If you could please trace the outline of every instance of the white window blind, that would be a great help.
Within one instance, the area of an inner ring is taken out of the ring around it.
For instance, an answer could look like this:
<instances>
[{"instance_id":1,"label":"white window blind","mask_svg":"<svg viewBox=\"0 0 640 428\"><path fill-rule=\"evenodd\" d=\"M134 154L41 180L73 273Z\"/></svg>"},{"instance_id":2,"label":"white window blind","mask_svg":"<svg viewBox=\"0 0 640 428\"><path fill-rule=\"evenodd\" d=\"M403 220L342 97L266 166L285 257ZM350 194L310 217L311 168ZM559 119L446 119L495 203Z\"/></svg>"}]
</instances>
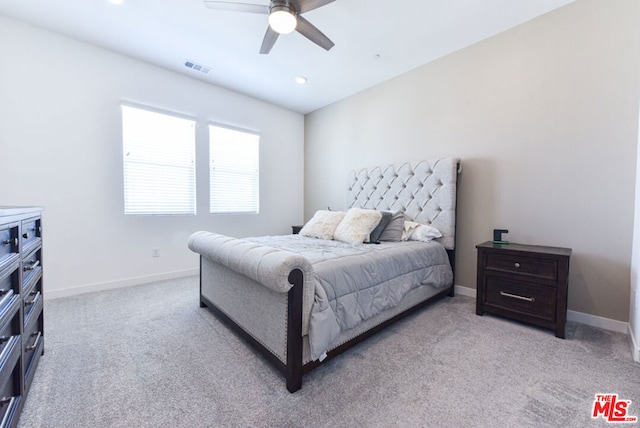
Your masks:
<instances>
[{"instance_id":1,"label":"white window blind","mask_svg":"<svg viewBox=\"0 0 640 428\"><path fill-rule=\"evenodd\" d=\"M195 121L122 105L124 182L124 214L196 214L195 179Z\"/></svg>"},{"instance_id":2,"label":"white window blind","mask_svg":"<svg viewBox=\"0 0 640 428\"><path fill-rule=\"evenodd\" d=\"M259 135L218 126L209 125L210 147L210 213L258 213L259 209Z\"/></svg>"}]
</instances>

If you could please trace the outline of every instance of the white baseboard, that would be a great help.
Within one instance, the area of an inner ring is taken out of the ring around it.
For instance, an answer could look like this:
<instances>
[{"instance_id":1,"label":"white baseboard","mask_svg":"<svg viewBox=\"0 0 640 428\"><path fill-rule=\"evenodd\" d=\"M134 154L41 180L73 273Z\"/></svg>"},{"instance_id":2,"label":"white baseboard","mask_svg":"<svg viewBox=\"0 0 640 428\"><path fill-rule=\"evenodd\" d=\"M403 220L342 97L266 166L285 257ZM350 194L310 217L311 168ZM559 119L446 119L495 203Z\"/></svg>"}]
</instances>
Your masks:
<instances>
[{"instance_id":1,"label":"white baseboard","mask_svg":"<svg viewBox=\"0 0 640 428\"><path fill-rule=\"evenodd\" d=\"M567 310L567 321L575 322L587 325L621 333L628 334L630 330L629 323L605 318L593 315L570 310ZM455 285L455 294L475 298L476 298L476 289ZM638 349L636 345L636 350Z\"/></svg>"},{"instance_id":2,"label":"white baseboard","mask_svg":"<svg viewBox=\"0 0 640 428\"><path fill-rule=\"evenodd\" d=\"M628 332L629 342L632 354L634 361L640 363L640 343L636 342L636 339L634 333L632 329L631 324L628 324Z\"/></svg>"},{"instance_id":3,"label":"white baseboard","mask_svg":"<svg viewBox=\"0 0 640 428\"><path fill-rule=\"evenodd\" d=\"M477 294L476 293L476 289L466 287L457 285L455 285L455 294L473 298L475 299Z\"/></svg>"},{"instance_id":4,"label":"white baseboard","mask_svg":"<svg viewBox=\"0 0 640 428\"><path fill-rule=\"evenodd\" d=\"M144 284L152 282L180 278L199 274L199 268L184 270L165 273L147 276L130 278L86 285L57 290L45 290L45 300L72 296L92 292L108 290Z\"/></svg>"},{"instance_id":5,"label":"white baseboard","mask_svg":"<svg viewBox=\"0 0 640 428\"><path fill-rule=\"evenodd\" d=\"M619 321L588 314L570 310L567 310L567 321L571 321L596 327L625 334L628 334L628 322Z\"/></svg>"}]
</instances>

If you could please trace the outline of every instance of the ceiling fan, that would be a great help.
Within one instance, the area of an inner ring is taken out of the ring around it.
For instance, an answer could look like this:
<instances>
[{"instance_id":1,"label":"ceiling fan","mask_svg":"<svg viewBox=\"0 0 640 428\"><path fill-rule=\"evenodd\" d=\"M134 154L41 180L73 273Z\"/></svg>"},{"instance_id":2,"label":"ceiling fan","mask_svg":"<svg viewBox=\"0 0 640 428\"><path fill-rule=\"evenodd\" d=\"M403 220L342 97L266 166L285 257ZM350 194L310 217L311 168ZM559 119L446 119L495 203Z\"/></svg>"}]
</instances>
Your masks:
<instances>
[{"instance_id":1,"label":"ceiling fan","mask_svg":"<svg viewBox=\"0 0 640 428\"><path fill-rule=\"evenodd\" d=\"M268 54L272 48L280 34L287 34L295 30L319 46L328 51L334 46L333 42L317 28L300 15L326 5L336 0L271 0L269 5L226 1L204 0L206 7L216 9L268 15L269 24L261 45L260 54Z\"/></svg>"}]
</instances>

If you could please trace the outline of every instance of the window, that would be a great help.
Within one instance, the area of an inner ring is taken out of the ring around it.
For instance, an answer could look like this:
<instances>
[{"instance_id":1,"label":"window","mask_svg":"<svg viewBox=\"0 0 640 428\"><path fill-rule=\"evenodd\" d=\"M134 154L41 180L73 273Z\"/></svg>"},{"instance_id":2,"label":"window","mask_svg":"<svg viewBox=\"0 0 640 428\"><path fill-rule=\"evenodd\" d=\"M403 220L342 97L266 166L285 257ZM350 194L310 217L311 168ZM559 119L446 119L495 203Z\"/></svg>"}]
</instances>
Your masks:
<instances>
[{"instance_id":1,"label":"window","mask_svg":"<svg viewBox=\"0 0 640 428\"><path fill-rule=\"evenodd\" d=\"M258 213L259 209L259 135L218 126L209 125L210 149L210 213Z\"/></svg>"},{"instance_id":2,"label":"window","mask_svg":"<svg viewBox=\"0 0 640 428\"><path fill-rule=\"evenodd\" d=\"M195 181L195 121L122 105L124 184L124 214L196 214Z\"/></svg>"}]
</instances>

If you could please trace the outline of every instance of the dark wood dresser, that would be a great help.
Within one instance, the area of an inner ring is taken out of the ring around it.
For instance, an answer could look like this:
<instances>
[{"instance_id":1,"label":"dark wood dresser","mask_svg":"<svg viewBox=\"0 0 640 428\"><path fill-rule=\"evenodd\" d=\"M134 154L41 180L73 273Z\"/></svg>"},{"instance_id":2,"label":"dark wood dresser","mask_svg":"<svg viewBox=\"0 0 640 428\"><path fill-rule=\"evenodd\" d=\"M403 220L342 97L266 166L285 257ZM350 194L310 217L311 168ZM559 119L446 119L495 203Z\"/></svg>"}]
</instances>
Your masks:
<instances>
[{"instance_id":1,"label":"dark wood dresser","mask_svg":"<svg viewBox=\"0 0 640 428\"><path fill-rule=\"evenodd\" d=\"M515 244L494 244L490 241L476 246L477 250L477 290L476 313L481 316L486 312L523 322L554 330L557 337L564 338L566 321L569 263L572 249L564 248Z\"/></svg>"},{"instance_id":2,"label":"dark wood dresser","mask_svg":"<svg viewBox=\"0 0 640 428\"><path fill-rule=\"evenodd\" d=\"M42 284L43 280L42 253L42 209L34 207L0 207L0 418L0 427L16 427L40 357L44 353L43 306Z\"/></svg>"}]
</instances>

